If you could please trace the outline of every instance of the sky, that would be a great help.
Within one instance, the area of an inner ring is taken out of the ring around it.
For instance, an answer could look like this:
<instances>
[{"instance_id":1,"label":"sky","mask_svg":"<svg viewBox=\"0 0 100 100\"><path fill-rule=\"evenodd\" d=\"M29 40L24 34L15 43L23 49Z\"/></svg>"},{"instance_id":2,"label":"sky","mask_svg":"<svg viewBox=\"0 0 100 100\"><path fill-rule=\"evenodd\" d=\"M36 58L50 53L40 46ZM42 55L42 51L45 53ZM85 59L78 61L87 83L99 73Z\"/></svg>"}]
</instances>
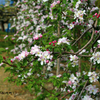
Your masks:
<instances>
[{"instance_id":1,"label":"sky","mask_svg":"<svg viewBox=\"0 0 100 100\"><path fill-rule=\"evenodd\" d=\"M0 4L3 4L4 5L6 0L0 0ZM12 0L8 0L10 1Z\"/></svg>"}]
</instances>

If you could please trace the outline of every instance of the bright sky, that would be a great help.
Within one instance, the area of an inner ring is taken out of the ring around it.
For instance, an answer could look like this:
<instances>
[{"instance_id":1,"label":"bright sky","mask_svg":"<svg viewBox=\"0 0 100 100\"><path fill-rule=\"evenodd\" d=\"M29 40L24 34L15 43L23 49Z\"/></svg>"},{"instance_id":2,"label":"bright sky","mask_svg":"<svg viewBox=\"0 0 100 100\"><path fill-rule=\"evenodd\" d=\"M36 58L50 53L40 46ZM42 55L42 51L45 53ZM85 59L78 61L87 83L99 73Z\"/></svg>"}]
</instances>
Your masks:
<instances>
[{"instance_id":1,"label":"bright sky","mask_svg":"<svg viewBox=\"0 0 100 100\"><path fill-rule=\"evenodd\" d=\"M6 0L0 0L0 4L3 4L4 5ZM8 0L10 1L12 0Z\"/></svg>"}]
</instances>

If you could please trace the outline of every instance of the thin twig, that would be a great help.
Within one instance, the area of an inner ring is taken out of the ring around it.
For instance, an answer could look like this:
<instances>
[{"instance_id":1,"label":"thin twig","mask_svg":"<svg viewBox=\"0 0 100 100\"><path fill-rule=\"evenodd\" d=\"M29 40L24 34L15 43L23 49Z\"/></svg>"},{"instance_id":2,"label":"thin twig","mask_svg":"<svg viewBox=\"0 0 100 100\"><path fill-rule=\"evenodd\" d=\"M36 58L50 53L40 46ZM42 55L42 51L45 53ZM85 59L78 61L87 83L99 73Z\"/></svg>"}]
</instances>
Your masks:
<instances>
[{"instance_id":1,"label":"thin twig","mask_svg":"<svg viewBox=\"0 0 100 100\"><path fill-rule=\"evenodd\" d=\"M70 52L64 51L66 52L61 52L63 53L57 57L61 57L59 56L64 57L69 56L67 55L62 55L62 54L66 54L77 55L75 54L77 53L71 52ZM78 55L76 56L85 57L92 57L92 55L87 55L77 54ZM53 52L55 53L51 53L54 54L59 54L59 52Z\"/></svg>"},{"instance_id":2,"label":"thin twig","mask_svg":"<svg viewBox=\"0 0 100 100\"><path fill-rule=\"evenodd\" d=\"M61 100L67 96L68 95L74 92L72 91L70 91L70 92L66 94L58 100Z\"/></svg>"},{"instance_id":3,"label":"thin twig","mask_svg":"<svg viewBox=\"0 0 100 100\"><path fill-rule=\"evenodd\" d=\"M85 46L80 49L80 50L76 52L76 56L78 54L90 44L93 39L93 37L95 33L94 29L93 27L93 32L91 38Z\"/></svg>"},{"instance_id":4,"label":"thin twig","mask_svg":"<svg viewBox=\"0 0 100 100\"><path fill-rule=\"evenodd\" d=\"M9 64L9 63L5 61L1 61L4 63L8 65L14 67L18 67L15 65Z\"/></svg>"},{"instance_id":5,"label":"thin twig","mask_svg":"<svg viewBox=\"0 0 100 100\"><path fill-rule=\"evenodd\" d=\"M83 33L82 34L72 45L72 46L76 44L85 34L86 33L91 29L92 29L92 27L88 29Z\"/></svg>"},{"instance_id":6,"label":"thin twig","mask_svg":"<svg viewBox=\"0 0 100 100\"><path fill-rule=\"evenodd\" d=\"M77 100L80 100L80 98L88 82L88 80L87 80L80 94L81 95L79 95Z\"/></svg>"}]
</instances>

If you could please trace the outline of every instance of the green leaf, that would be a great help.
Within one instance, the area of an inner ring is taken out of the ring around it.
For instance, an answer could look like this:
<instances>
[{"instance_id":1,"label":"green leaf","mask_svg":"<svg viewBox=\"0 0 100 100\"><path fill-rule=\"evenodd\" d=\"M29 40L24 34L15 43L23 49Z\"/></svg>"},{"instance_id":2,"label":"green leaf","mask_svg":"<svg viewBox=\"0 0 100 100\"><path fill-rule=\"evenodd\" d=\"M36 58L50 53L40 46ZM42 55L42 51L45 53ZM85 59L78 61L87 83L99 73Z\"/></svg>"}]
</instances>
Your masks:
<instances>
[{"instance_id":1,"label":"green leaf","mask_svg":"<svg viewBox=\"0 0 100 100\"><path fill-rule=\"evenodd\" d=\"M61 1L65 4L66 4L66 1L68 0L66 0Z\"/></svg>"},{"instance_id":2,"label":"green leaf","mask_svg":"<svg viewBox=\"0 0 100 100\"><path fill-rule=\"evenodd\" d=\"M89 77L85 75L84 78L86 80L90 79L89 78Z\"/></svg>"},{"instance_id":3,"label":"green leaf","mask_svg":"<svg viewBox=\"0 0 100 100\"><path fill-rule=\"evenodd\" d=\"M11 60L9 59L6 61L10 64L11 64Z\"/></svg>"},{"instance_id":4,"label":"green leaf","mask_svg":"<svg viewBox=\"0 0 100 100\"><path fill-rule=\"evenodd\" d=\"M2 63L3 59L3 58L0 54L0 63Z\"/></svg>"},{"instance_id":5,"label":"green leaf","mask_svg":"<svg viewBox=\"0 0 100 100\"><path fill-rule=\"evenodd\" d=\"M0 48L0 52L2 52L6 50L4 48Z\"/></svg>"},{"instance_id":6,"label":"green leaf","mask_svg":"<svg viewBox=\"0 0 100 100\"><path fill-rule=\"evenodd\" d=\"M11 67L5 67L5 72L7 72L11 70Z\"/></svg>"}]
</instances>

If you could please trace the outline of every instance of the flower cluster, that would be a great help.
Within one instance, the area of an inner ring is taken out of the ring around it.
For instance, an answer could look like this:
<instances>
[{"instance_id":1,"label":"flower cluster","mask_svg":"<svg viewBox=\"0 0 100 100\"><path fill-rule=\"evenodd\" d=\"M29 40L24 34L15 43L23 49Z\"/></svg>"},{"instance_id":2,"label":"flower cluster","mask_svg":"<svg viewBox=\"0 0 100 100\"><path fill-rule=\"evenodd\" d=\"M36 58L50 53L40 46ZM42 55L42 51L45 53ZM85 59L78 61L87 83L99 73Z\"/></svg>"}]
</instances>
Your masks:
<instances>
[{"instance_id":1,"label":"flower cluster","mask_svg":"<svg viewBox=\"0 0 100 100\"><path fill-rule=\"evenodd\" d=\"M93 92L94 96L98 91L98 87L97 89L95 84L94 86L92 85L88 85L86 88L86 89L91 95Z\"/></svg>"},{"instance_id":2,"label":"flower cluster","mask_svg":"<svg viewBox=\"0 0 100 100\"><path fill-rule=\"evenodd\" d=\"M55 3L55 1L51 4L51 8L55 7L57 3L58 5L60 3L60 1L56 1Z\"/></svg>"},{"instance_id":3,"label":"flower cluster","mask_svg":"<svg viewBox=\"0 0 100 100\"><path fill-rule=\"evenodd\" d=\"M99 18L100 16L100 14L95 13L93 16L94 17L95 17Z\"/></svg>"},{"instance_id":4,"label":"flower cluster","mask_svg":"<svg viewBox=\"0 0 100 100\"><path fill-rule=\"evenodd\" d=\"M12 62L16 60L21 61L22 60L29 55L29 52L25 51L23 51L17 56L15 56L12 60L11 58L11 62Z\"/></svg>"},{"instance_id":5,"label":"flower cluster","mask_svg":"<svg viewBox=\"0 0 100 100\"><path fill-rule=\"evenodd\" d=\"M66 84L66 85L71 87L71 88L75 90L76 87L79 81L77 77L73 74L71 74L69 78L69 80Z\"/></svg>"},{"instance_id":6,"label":"flower cluster","mask_svg":"<svg viewBox=\"0 0 100 100\"><path fill-rule=\"evenodd\" d=\"M49 42L49 45L53 44L54 47L56 45L54 44L58 41L55 40L51 42Z\"/></svg>"},{"instance_id":7,"label":"flower cluster","mask_svg":"<svg viewBox=\"0 0 100 100\"><path fill-rule=\"evenodd\" d=\"M81 21L79 22L83 22L84 18L83 20L83 15L86 14L84 9L83 11L81 10L75 9L74 18L74 19L78 19L77 18Z\"/></svg>"},{"instance_id":8,"label":"flower cluster","mask_svg":"<svg viewBox=\"0 0 100 100\"><path fill-rule=\"evenodd\" d=\"M79 6L82 2L79 0L78 1L75 6L77 9Z\"/></svg>"},{"instance_id":9,"label":"flower cluster","mask_svg":"<svg viewBox=\"0 0 100 100\"><path fill-rule=\"evenodd\" d=\"M82 21L83 23L84 18L83 20L83 16L85 13L86 15L85 10L80 10L78 9L80 4L82 4L82 1L78 0L78 1L75 6L77 8L74 8L74 19L79 19L81 23Z\"/></svg>"},{"instance_id":10,"label":"flower cluster","mask_svg":"<svg viewBox=\"0 0 100 100\"><path fill-rule=\"evenodd\" d=\"M95 100L91 98L92 97L88 95L85 95L83 99L82 97L82 100Z\"/></svg>"},{"instance_id":11,"label":"flower cluster","mask_svg":"<svg viewBox=\"0 0 100 100\"><path fill-rule=\"evenodd\" d=\"M70 40L65 37L61 38L60 38L57 43L59 45L63 43L70 45L69 41Z\"/></svg>"},{"instance_id":12,"label":"flower cluster","mask_svg":"<svg viewBox=\"0 0 100 100\"><path fill-rule=\"evenodd\" d=\"M92 72L88 72L89 79L91 83L98 81L99 77L97 73L94 71Z\"/></svg>"},{"instance_id":13,"label":"flower cluster","mask_svg":"<svg viewBox=\"0 0 100 100\"><path fill-rule=\"evenodd\" d=\"M37 39L42 38L42 34L35 34L33 38L35 40L39 40Z\"/></svg>"},{"instance_id":14,"label":"flower cluster","mask_svg":"<svg viewBox=\"0 0 100 100\"><path fill-rule=\"evenodd\" d=\"M70 60L72 63L72 67L74 67L78 65L78 57L75 55L70 55Z\"/></svg>"},{"instance_id":15,"label":"flower cluster","mask_svg":"<svg viewBox=\"0 0 100 100\"><path fill-rule=\"evenodd\" d=\"M100 52L95 52L97 53L93 53L92 57L90 59L91 62L93 59L93 63L96 64L96 61L99 65L100 63Z\"/></svg>"},{"instance_id":16,"label":"flower cluster","mask_svg":"<svg viewBox=\"0 0 100 100\"><path fill-rule=\"evenodd\" d=\"M74 24L72 23L71 23L67 26L69 29L73 29L74 28Z\"/></svg>"},{"instance_id":17,"label":"flower cluster","mask_svg":"<svg viewBox=\"0 0 100 100\"><path fill-rule=\"evenodd\" d=\"M30 55L31 54L37 56L35 57L39 57L38 60L39 61L41 61L41 65L49 63L48 64L50 65L51 62L48 62L52 60L53 56L49 54L51 54L51 52L49 51L45 51L43 52L41 51L39 46L35 45L33 46L35 47L31 47Z\"/></svg>"}]
</instances>

